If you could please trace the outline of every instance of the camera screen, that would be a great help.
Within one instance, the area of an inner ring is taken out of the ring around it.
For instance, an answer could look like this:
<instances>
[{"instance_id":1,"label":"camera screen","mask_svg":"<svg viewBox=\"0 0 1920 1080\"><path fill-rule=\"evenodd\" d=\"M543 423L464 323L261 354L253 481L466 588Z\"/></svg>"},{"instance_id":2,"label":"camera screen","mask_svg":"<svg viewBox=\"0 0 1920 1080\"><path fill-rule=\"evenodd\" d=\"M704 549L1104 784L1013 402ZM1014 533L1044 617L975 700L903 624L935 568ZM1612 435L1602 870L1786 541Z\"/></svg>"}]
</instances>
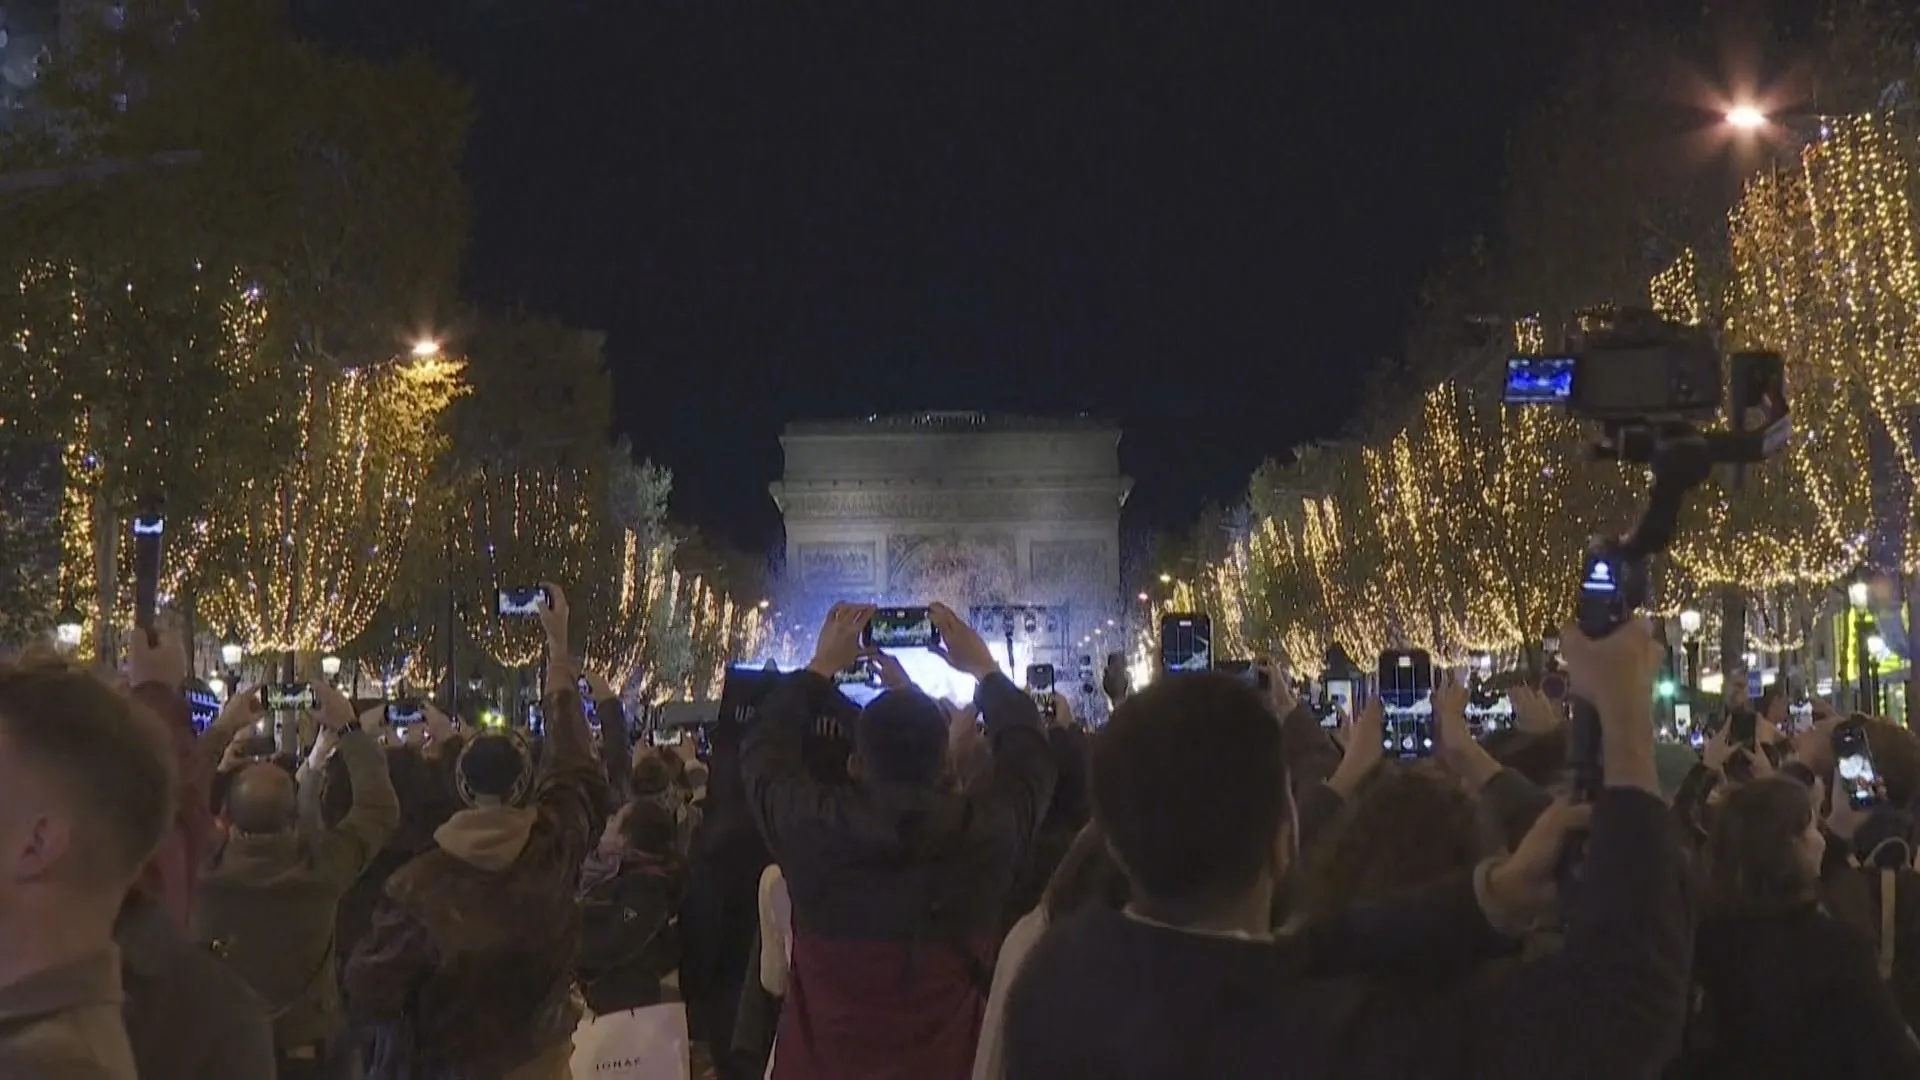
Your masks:
<instances>
[{"instance_id":1,"label":"camera screen","mask_svg":"<svg viewBox=\"0 0 1920 1080\"><path fill-rule=\"evenodd\" d=\"M499 614L505 616L529 616L538 615L547 605L546 589L536 586L527 588L501 589L497 591L497 609Z\"/></svg>"},{"instance_id":2,"label":"camera screen","mask_svg":"<svg viewBox=\"0 0 1920 1080\"><path fill-rule=\"evenodd\" d=\"M930 647L939 644L939 636L932 622L929 609L924 607L893 607L876 609L866 630L867 643L872 647L887 649Z\"/></svg>"},{"instance_id":3,"label":"camera screen","mask_svg":"<svg viewBox=\"0 0 1920 1080\"><path fill-rule=\"evenodd\" d=\"M1209 616L1198 614L1170 614L1162 618L1160 630L1162 667L1169 673L1202 672L1212 670L1211 637L1211 622Z\"/></svg>"},{"instance_id":4,"label":"camera screen","mask_svg":"<svg viewBox=\"0 0 1920 1080\"><path fill-rule=\"evenodd\" d=\"M289 711L294 710L313 710L317 702L312 685L304 683L270 685L266 690L264 703L269 710Z\"/></svg>"},{"instance_id":5,"label":"camera screen","mask_svg":"<svg viewBox=\"0 0 1920 1080\"><path fill-rule=\"evenodd\" d=\"M1620 586L1620 569L1613 560L1602 556L1590 556L1582 579L1581 590L1584 596L1599 599L1610 599L1618 593Z\"/></svg>"},{"instance_id":6,"label":"camera screen","mask_svg":"<svg viewBox=\"0 0 1920 1080\"><path fill-rule=\"evenodd\" d=\"M385 705L385 721L388 726L397 728L409 726L420 723L424 720L424 708L419 702L395 702Z\"/></svg>"},{"instance_id":7,"label":"camera screen","mask_svg":"<svg viewBox=\"0 0 1920 1080\"><path fill-rule=\"evenodd\" d=\"M190 711L192 726L197 734L203 734L218 716L221 707L219 699L212 691L191 686L186 692L186 696Z\"/></svg>"},{"instance_id":8,"label":"camera screen","mask_svg":"<svg viewBox=\"0 0 1920 1080\"><path fill-rule=\"evenodd\" d=\"M1037 663L1028 665L1027 674L1027 686L1034 691L1050 691L1055 685L1056 675L1054 667L1051 663Z\"/></svg>"},{"instance_id":9,"label":"camera screen","mask_svg":"<svg viewBox=\"0 0 1920 1080\"><path fill-rule=\"evenodd\" d=\"M1512 356L1508 360L1502 400L1507 404L1563 404L1571 397L1575 360L1572 356Z\"/></svg>"},{"instance_id":10,"label":"camera screen","mask_svg":"<svg viewBox=\"0 0 1920 1080\"><path fill-rule=\"evenodd\" d=\"M1420 650L1390 650L1380 655L1377 674L1384 724L1383 749L1404 759L1429 756L1434 750L1433 722L1431 700L1433 674L1430 655Z\"/></svg>"}]
</instances>

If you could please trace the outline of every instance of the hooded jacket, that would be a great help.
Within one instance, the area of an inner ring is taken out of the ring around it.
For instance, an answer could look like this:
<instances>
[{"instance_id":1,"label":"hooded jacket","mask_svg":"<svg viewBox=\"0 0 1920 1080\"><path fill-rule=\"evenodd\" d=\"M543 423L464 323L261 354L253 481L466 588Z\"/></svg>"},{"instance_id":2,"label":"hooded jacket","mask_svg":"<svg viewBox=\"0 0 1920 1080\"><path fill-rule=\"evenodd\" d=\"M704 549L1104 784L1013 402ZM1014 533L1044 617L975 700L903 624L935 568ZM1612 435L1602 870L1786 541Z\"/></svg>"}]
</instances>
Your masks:
<instances>
[{"instance_id":1,"label":"hooded jacket","mask_svg":"<svg viewBox=\"0 0 1920 1080\"><path fill-rule=\"evenodd\" d=\"M580 912L574 898L582 861L600 830L607 782L592 754L589 732L578 695L564 686L547 697L548 739L529 806L481 805L456 813L434 833L435 846L393 874L371 928L346 966L343 982L352 1016L378 1028L372 1076L427 1080L494 1080L564 1048L580 1019L570 993L580 934Z\"/></svg>"},{"instance_id":2,"label":"hooded jacket","mask_svg":"<svg viewBox=\"0 0 1920 1080\"><path fill-rule=\"evenodd\" d=\"M788 885L792 910L791 973L771 1073L773 1080L857 1077L868 1080L964 1080L968 1075L982 1020L1002 908L1054 788L1055 766L1033 701L1002 674L982 680L977 696L994 756L991 781L965 792L886 784L824 785L812 778L801 756L802 737L837 695L829 680L804 671L786 678L769 695L744 737L741 769L751 810Z\"/></svg>"}]
</instances>

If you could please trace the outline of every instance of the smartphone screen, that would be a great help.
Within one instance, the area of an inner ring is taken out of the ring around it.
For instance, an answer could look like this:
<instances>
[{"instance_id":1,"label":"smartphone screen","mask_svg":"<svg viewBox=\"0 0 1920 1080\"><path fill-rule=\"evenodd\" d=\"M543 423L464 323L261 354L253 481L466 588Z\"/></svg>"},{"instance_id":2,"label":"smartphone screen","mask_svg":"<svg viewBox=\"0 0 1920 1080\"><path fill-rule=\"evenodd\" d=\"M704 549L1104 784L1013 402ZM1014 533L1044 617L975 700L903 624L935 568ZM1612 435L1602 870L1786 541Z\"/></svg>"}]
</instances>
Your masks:
<instances>
[{"instance_id":1,"label":"smartphone screen","mask_svg":"<svg viewBox=\"0 0 1920 1080\"><path fill-rule=\"evenodd\" d=\"M1034 691L1051 691L1055 684L1056 675L1054 667L1051 663L1035 663L1028 666L1026 676L1027 687Z\"/></svg>"},{"instance_id":2,"label":"smartphone screen","mask_svg":"<svg viewBox=\"0 0 1920 1080\"><path fill-rule=\"evenodd\" d=\"M582 702L584 713L589 722L590 726L598 728L599 724L597 713L597 706L594 699L595 695L590 682L583 676L579 676L576 682L576 688Z\"/></svg>"},{"instance_id":3,"label":"smartphone screen","mask_svg":"<svg viewBox=\"0 0 1920 1080\"><path fill-rule=\"evenodd\" d=\"M186 696L189 707L192 725L197 734L204 734L218 716L221 706L219 699L212 691L203 687L189 686L186 691Z\"/></svg>"},{"instance_id":4,"label":"smartphone screen","mask_svg":"<svg viewBox=\"0 0 1920 1080\"><path fill-rule=\"evenodd\" d=\"M939 644L940 639L927 607L884 607L876 609L862 635L863 642L867 647L885 649L916 648L929 648Z\"/></svg>"},{"instance_id":5,"label":"smartphone screen","mask_svg":"<svg viewBox=\"0 0 1920 1080\"><path fill-rule=\"evenodd\" d=\"M384 714L385 723L390 727L402 728L423 722L425 718L424 707L422 703L415 701L389 702L385 707Z\"/></svg>"},{"instance_id":6,"label":"smartphone screen","mask_svg":"<svg viewBox=\"0 0 1920 1080\"><path fill-rule=\"evenodd\" d=\"M1208 672L1213 666L1211 647L1211 621L1209 615L1193 613L1174 613L1162 617L1160 627L1161 667L1168 673Z\"/></svg>"},{"instance_id":7,"label":"smartphone screen","mask_svg":"<svg viewBox=\"0 0 1920 1080\"><path fill-rule=\"evenodd\" d=\"M1354 687L1351 680L1334 679L1324 682L1325 710L1320 717L1320 727L1328 729L1337 729L1343 720L1351 717L1354 697Z\"/></svg>"},{"instance_id":8,"label":"smartphone screen","mask_svg":"<svg viewBox=\"0 0 1920 1080\"><path fill-rule=\"evenodd\" d=\"M497 590L497 610L499 615L517 617L536 616L544 609L551 606L551 599L543 585L517 588L503 588Z\"/></svg>"},{"instance_id":9,"label":"smartphone screen","mask_svg":"<svg viewBox=\"0 0 1920 1080\"><path fill-rule=\"evenodd\" d=\"M650 733L650 742L653 747L671 747L680 745L684 741L685 733L682 729L659 729Z\"/></svg>"},{"instance_id":10,"label":"smartphone screen","mask_svg":"<svg viewBox=\"0 0 1920 1080\"><path fill-rule=\"evenodd\" d=\"M1433 673L1430 655L1423 650L1386 650L1378 658L1377 677L1384 722L1383 749L1405 760L1430 756L1435 748L1431 698Z\"/></svg>"},{"instance_id":11,"label":"smartphone screen","mask_svg":"<svg viewBox=\"0 0 1920 1080\"><path fill-rule=\"evenodd\" d=\"M305 683L271 684L263 689L263 703L269 711L313 710L317 704L317 699L311 684Z\"/></svg>"},{"instance_id":12,"label":"smartphone screen","mask_svg":"<svg viewBox=\"0 0 1920 1080\"><path fill-rule=\"evenodd\" d=\"M1540 356L1516 355L1509 357L1503 391L1503 403L1511 405L1546 404L1563 404L1570 398L1576 358L1569 356Z\"/></svg>"},{"instance_id":13,"label":"smartphone screen","mask_svg":"<svg viewBox=\"0 0 1920 1080\"><path fill-rule=\"evenodd\" d=\"M1812 705L1810 701L1799 701L1789 706L1788 729L1790 733L1797 734L1804 733L1811 730L1814 722Z\"/></svg>"},{"instance_id":14,"label":"smartphone screen","mask_svg":"<svg viewBox=\"0 0 1920 1080\"><path fill-rule=\"evenodd\" d=\"M1864 809L1871 806L1878 800L1880 781L1872 759L1867 733L1863 725L1849 722L1837 728L1833 737L1835 757L1840 781L1844 787L1850 804L1857 809Z\"/></svg>"}]
</instances>

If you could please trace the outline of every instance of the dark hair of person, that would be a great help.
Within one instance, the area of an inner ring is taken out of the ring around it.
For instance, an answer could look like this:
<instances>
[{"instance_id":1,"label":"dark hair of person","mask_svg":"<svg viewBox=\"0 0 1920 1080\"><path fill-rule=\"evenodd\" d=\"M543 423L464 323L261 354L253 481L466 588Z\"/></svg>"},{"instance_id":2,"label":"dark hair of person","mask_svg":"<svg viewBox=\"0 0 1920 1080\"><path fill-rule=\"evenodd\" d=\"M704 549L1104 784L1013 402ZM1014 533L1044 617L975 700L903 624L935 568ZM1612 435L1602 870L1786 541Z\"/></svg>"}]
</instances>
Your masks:
<instances>
[{"instance_id":1,"label":"dark hair of person","mask_svg":"<svg viewBox=\"0 0 1920 1080\"><path fill-rule=\"evenodd\" d=\"M1911 808L1920 793L1920 739L1909 729L1886 719L1873 718L1864 725L1875 768L1885 787L1887 801L1896 807Z\"/></svg>"},{"instance_id":2,"label":"dark hair of person","mask_svg":"<svg viewBox=\"0 0 1920 1080\"><path fill-rule=\"evenodd\" d=\"M855 743L862 762L863 774L868 780L914 786L934 786L940 782L948 769L948 719L938 702L917 688L885 690L865 706L854 726Z\"/></svg>"},{"instance_id":3,"label":"dark hair of person","mask_svg":"<svg viewBox=\"0 0 1920 1080\"><path fill-rule=\"evenodd\" d=\"M623 844L627 849L665 861L678 859L679 828L677 821L665 807L651 799L636 799L629 804L620 825L620 835Z\"/></svg>"},{"instance_id":4,"label":"dark hair of person","mask_svg":"<svg viewBox=\"0 0 1920 1080\"><path fill-rule=\"evenodd\" d=\"M1817 894L1817 875L1809 874L1796 845L1814 818L1808 789L1794 779L1770 777L1732 787L1714 811L1702 857L1704 878L1703 907L1710 912L1745 911L1775 912L1795 908L1814 900Z\"/></svg>"},{"instance_id":5,"label":"dark hair of person","mask_svg":"<svg viewBox=\"0 0 1920 1080\"><path fill-rule=\"evenodd\" d=\"M1094 904L1117 910L1125 907L1129 899L1129 886L1125 873L1109 852L1106 839L1094 825L1089 824L1077 834L1048 881L1041 902L1048 924L1055 923L1080 910Z\"/></svg>"},{"instance_id":6,"label":"dark hair of person","mask_svg":"<svg viewBox=\"0 0 1920 1080\"><path fill-rule=\"evenodd\" d=\"M91 673L62 661L24 665L0 665L0 732L19 765L48 780L78 824L72 852L82 883L125 889L158 846L174 816L177 767L162 721Z\"/></svg>"},{"instance_id":7,"label":"dark hair of person","mask_svg":"<svg viewBox=\"0 0 1920 1080\"><path fill-rule=\"evenodd\" d=\"M1047 736L1056 770L1055 787L1042 824L1043 829L1068 829L1085 825L1090 816L1087 793L1088 738L1085 732L1077 728L1049 727Z\"/></svg>"},{"instance_id":8,"label":"dark hair of person","mask_svg":"<svg viewBox=\"0 0 1920 1080\"><path fill-rule=\"evenodd\" d=\"M1235 899L1269 871L1288 812L1280 728L1259 693L1250 685L1227 675L1197 674L1165 677L1126 699L1092 744L1089 784L1093 816L1128 875L1136 903L1194 908Z\"/></svg>"},{"instance_id":9,"label":"dark hair of person","mask_svg":"<svg viewBox=\"0 0 1920 1080\"><path fill-rule=\"evenodd\" d=\"M670 756L648 748L635 754L632 765L630 791L636 796L652 797L666 793L673 785L673 772L664 758Z\"/></svg>"},{"instance_id":10,"label":"dark hair of person","mask_svg":"<svg viewBox=\"0 0 1920 1080\"><path fill-rule=\"evenodd\" d=\"M1456 782L1423 769L1385 765L1362 786L1326 835L1316 843L1304 880L1297 914L1309 921L1330 920L1356 904L1387 898L1473 868L1482 854L1480 823L1473 800Z\"/></svg>"},{"instance_id":11,"label":"dark hair of person","mask_svg":"<svg viewBox=\"0 0 1920 1080\"><path fill-rule=\"evenodd\" d=\"M511 736L499 734L480 734L471 740L459 758L458 768L468 788L475 796L510 800L523 777L528 763L520 744Z\"/></svg>"}]
</instances>

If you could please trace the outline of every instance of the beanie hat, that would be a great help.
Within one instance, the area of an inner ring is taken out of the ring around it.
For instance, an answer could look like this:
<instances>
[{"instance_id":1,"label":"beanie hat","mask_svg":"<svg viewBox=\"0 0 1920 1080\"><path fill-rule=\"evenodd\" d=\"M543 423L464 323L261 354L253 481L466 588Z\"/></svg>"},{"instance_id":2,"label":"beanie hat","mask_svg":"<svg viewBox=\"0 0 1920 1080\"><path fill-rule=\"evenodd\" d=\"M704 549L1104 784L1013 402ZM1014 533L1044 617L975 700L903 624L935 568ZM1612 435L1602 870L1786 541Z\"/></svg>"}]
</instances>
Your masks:
<instances>
[{"instance_id":1,"label":"beanie hat","mask_svg":"<svg viewBox=\"0 0 1920 1080\"><path fill-rule=\"evenodd\" d=\"M938 779L946 763L948 717L935 700L914 687L885 691L863 709L855 726L855 745L867 774L878 781L929 786Z\"/></svg>"},{"instance_id":2,"label":"beanie hat","mask_svg":"<svg viewBox=\"0 0 1920 1080\"><path fill-rule=\"evenodd\" d=\"M533 760L521 736L516 732L487 732L471 739L461 753L456 768L456 787L463 802L469 806L497 805L518 806L525 800L531 788Z\"/></svg>"}]
</instances>

